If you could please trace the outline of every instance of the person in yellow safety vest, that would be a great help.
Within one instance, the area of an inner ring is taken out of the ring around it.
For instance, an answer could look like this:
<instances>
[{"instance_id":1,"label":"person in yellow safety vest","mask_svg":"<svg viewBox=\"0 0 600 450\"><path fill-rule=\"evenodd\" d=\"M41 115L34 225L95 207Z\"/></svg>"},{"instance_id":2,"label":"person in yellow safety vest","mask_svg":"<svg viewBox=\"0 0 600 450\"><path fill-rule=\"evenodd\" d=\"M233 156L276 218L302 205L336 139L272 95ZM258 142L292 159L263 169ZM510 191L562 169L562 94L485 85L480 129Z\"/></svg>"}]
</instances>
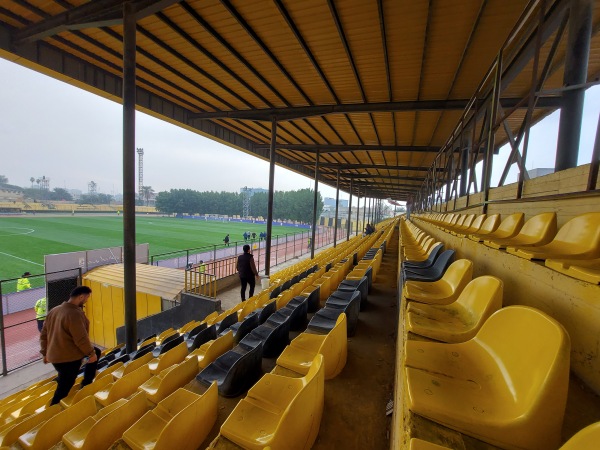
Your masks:
<instances>
[{"instance_id":1,"label":"person in yellow safety vest","mask_svg":"<svg viewBox=\"0 0 600 450\"><path fill-rule=\"evenodd\" d=\"M30 282L28 278L31 275L30 272L25 272L22 276L22 277L18 279L17 284L17 292L18 292L32 288Z\"/></svg>"},{"instance_id":2,"label":"person in yellow safety vest","mask_svg":"<svg viewBox=\"0 0 600 450\"><path fill-rule=\"evenodd\" d=\"M199 270L201 283L204 284L205 282L205 276L206 266L202 260L199 261L198 270Z\"/></svg>"},{"instance_id":3,"label":"person in yellow safety vest","mask_svg":"<svg viewBox=\"0 0 600 450\"><path fill-rule=\"evenodd\" d=\"M35 303L34 307L38 329L39 333L42 330L47 313L47 304L46 297L40 299Z\"/></svg>"}]
</instances>

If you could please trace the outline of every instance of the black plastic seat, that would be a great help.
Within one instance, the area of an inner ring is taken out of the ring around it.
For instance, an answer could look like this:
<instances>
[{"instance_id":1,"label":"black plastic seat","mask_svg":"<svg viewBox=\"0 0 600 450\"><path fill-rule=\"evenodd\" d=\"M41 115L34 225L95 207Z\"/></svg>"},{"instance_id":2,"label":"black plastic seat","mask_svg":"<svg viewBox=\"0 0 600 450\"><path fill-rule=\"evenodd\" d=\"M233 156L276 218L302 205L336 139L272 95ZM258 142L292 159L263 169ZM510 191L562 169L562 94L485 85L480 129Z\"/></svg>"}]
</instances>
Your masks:
<instances>
[{"instance_id":1,"label":"black plastic seat","mask_svg":"<svg viewBox=\"0 0 600 450\"><path fill-rule=\"evenodd\" d=\"M263 345L263 357L268 358L274 358L280 355L283 350L289 343L289 335L291 319L291 314L287 314L289 311L283 311L283 309L274 314L263 324L252 331L245 339L251 340L253 339L261 341Z\"/></svg>"},{"instance_id":2,"label":"black plastic seat","mask_svg":"<svg viewBox=\"0 0 600 450\"><path fill-rule=\"evenodd\" d=\"M134 352L130 355L131 360L133 360L137 359L154 350L156 346L156 342L151 342L153 343L148 344Z\"/></svg>"},{"instance_id":3,"label":"black plastic seat","mask_svg":"<svg viewBox=\"0 0 600 450\"><path fill-rule=\"evenodd\" d=\"M272 301L267 304L263 306L263 308L258 309L259 315L259 325L264 323L276 310L276 301Z\"/></svg>"},{"instance_id":4,"label":"black plastic seat","mask_svg":"<svg viewBox=\"0 0 600 450\"><path fill-rule=\"evenodd\" d=\"M129 354L125 354L121 356L117 358L116 358L108 364L108 367L110 367L119 363L119 362L126 363L130 361L130 359Z\"/></svg>"},{"instance_id":5,"label":"black plastic seat","mask_svg":"<svg viewBox=\"0 0 600 450\"><path fill-rule=\"evenodd\" d=\"M282 286L282 292L290 288L292 285L293 284L291 280L288 280L284 282Z\"/></svg>"},{"instance_id":6,"label":"black plastic seat","mask_svg":"<svg viewBox=\"0 0 600 450\"><path fill-rule=\"evenodd\" d=\"M238 322L238 315L237 311L234 311L223 319L222 321L217 323L217 333L218 335L222 333L223 331L227 329L232 325Z\"/></svg>"},{"instance_id":7,"label":"black plastic seat","mask_svg":"<svg viewBox=\"0 0 600 450\"><path fill-rule=\"evenodd\" d=\"M237 343L247 335L252 330L260 325L259 320L261 315L256 311L252 311L245 317L243 321L234 323L228 328L220 333L220 337L221 336L226 333L230 330L233 332L233 338L235 343Z\"/></svg>"},{"instance_id":8,"label":"black plastic seat","mask_svg":"<svg viewBox=\"0 0 600 450\"><path fill-rule=\"evenodd\" d=\"M149 335L145 337L138 339L138 345L144 342L149 339L154 338L156 338L156 333Z\"/></svg>"},{"instance_id":9,"label":"black plastic seat","mask_svg":"<svg viewBox=\"0 0 600 450\"><path fill-rule=\"evenodd\" d=\"M343 280L338 287L337 291L348 292L359 291L361 294L361 302L360 309L363 310L365 309L368 299L368 279L365 275L361 280Z\"/></svg>"},{"instance_id":10,"label":"black plastic seat","mask_svg":"<svg viewBox=\"0 0 600 450\"><path fill-rule=\"evenodd\" d=\"M366 275L368 282L368 291L370 292L371 289L373 284L372 275L372 268L370 265L366 270L364 274L365 277Z\"/></svg>"},{"instance_id":11,"label":"black plastic seat","mask_svg":"<svg viewBox=\"0 0 600 450\"><path fill-rule=\"evenodd\" d=\"M209 341L217 338L216 325L214 324L196 334L192 339L187 339L186 344L190 353L198 348L203 344Z\"/></svg>"},{"instance_id":12,"label":"black plastic seat","mask_svg":"<svg viewBox=\"0 0 600 450\"><path fill-rule=\"evenodd\" d=\"M402 268L407 270L427 268L432 266L437 258L440 254L444 247L443 244L440 243L433 248L429 255L427 259L423 261L404 261L402 264Z\"/></svg>"},{"instance_id":13,"label":"black plastic seat","mask_svg":"<svg viewBox=\"0 0 600 450\"><path fill-rule=\"evenodd\" d=\"M184 334L185 339L193 339L193 337L201 331L207 328L207 324L204 322L198 325L188 332Z\"/></svg>"},{"instance_id":14,"label":"black plastic seat","mask_svg":"<svg viewBox=\"0 0 600 450\"><path fill-rule=\"evenodd\" d=\"M346 313L347 321L347 335L350 337L355 335L357 326L361 300L361 295L359 291L351 292L340 292L336 291L328 298L325 304L325 308L339 309Z\"/></svg>"},{"instance_id":15,"label":"black plastic seat","mask_svg":"<svg viewBox=\"0 0 600 450\"><path fill-rule=\"evenodd\" d=\"M404 269L402 272L404 282L410 280L415 281L424 281L429 282L436 281L442 278L446 270L451 264L455 254L454 250L446 250L437 258L433 266L423 269Z\"/></svg>"},{"instance_id":16,"label":"black plastic seat","mask_svg":"<svg viewBox=\"0 0 600 450\"><path fill-rule=\"evenodd\" d=\"M262 357L263 345L262 341L254 339L243 339L236 347L220 356L197 375L196 380L207 387L215 380L218 386L219 394L225 397L236 397L242 394L250 388L258 379L262 374Z\"/></svg>"},{"instance_id":17,"label":"black plastic seat","mask_svg":"<svg viewBox=\"0 0 600 450\"><path fill-rule=\"evenodd\" d=\"M101 361L98 361L97 368L96 370L100 370L105 368L108 366L109 362L109 361L105 359Z\"/></svg>"},{"instance_id":18,"label":"black plastic seat","mask_svg":"<svg viewBox=\"0 0 600 450\"><path fill-rule=\"evenodd\" d=\"M272 292L271 290L270 297L270 299L274 299L274 298L278 297L281 292L281 286L278 286L274 288Z\"/></svg>"},{"instance_id":19,"label":"black plastic seat","mask_svg":"<svg viewBox=\"0 0 600 450\"><path fill-rule=\"evenodd\" d=\"M310 331L317 334L327 334L335 327L337 319L344 311L342 309L338 309L325 307L316 312L310 321L307 327L307 331Z\"/></svg>"},{"instance_id":20,"label":"black plastic seat","mask_svg":"<svg viewBox=\"0 0 600 450\"><path fill-rule=\"evenodd\" d=\"M301 296L297 296L292 299L282 310L290 311L290 329L294 331L301 330L305 327L308 310L308 298Z\"/></svg>"},{"instance_id":21,"label":"black plastic seat","mask_svg":"<svg viewBox=\"0 0 600 450\"><path fill-rule=\"evenodd\" d=\"M308 312L311 313L316 312L320 307L320 286L319 286L311 292L307 298L308 298Z\"/></svg>"},{"instance_id":22,"label":"black plastic seat","mask_svg":"<svg viewBox=\"0 0 600 450\"><path fill-rule=\"evenodd\" d=\"M171 349L184 342L184 336L182 335L177 335L175 338L170 340L166 343L156 347L152 351L154 357L158 357L160 355L165 353Z\"/></svg>"},{"instance_id":23,"label":"black plastic seat","mask_svg":"<svg viewBox=\"0 0 600 450\"><path fill-rule=\"evenodd\" d=\"M174 333L168 336L164 339L162 341L160 344L161 346L164 345L168 344L170 342L179 338L179 334L178 333Z\"/></svg>"}]
</instances>

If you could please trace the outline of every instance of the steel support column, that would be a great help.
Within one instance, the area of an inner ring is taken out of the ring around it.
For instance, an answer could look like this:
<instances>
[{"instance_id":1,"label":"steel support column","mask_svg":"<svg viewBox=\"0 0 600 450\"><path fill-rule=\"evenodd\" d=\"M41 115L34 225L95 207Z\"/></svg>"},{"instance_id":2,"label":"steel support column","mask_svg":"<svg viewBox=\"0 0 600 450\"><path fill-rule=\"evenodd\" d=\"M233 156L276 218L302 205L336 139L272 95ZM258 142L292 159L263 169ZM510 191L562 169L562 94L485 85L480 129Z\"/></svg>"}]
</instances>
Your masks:
<instances>
[{"instance_id":1,"label":"steel support column","mask_svg":"<svg viewBox=\"0 0 600 450\"><path fill-rule=\"evenodd\" d=\"M460 164L461 170L460 188L459 195L461 197L466 195L467 189L468 177L469 161L469 157L471 150L472 145L472 141L470 133L465 133L465 137L466 141L463 149L462 147L460 156L461 160Z\"/></svg>"},{"instance_id":2,"label":"steel support column","mask_svg":"<svg viewBox=\"0 0 600 450\"><path fill-rule=\"evenodd\" d=\"M356 231L356 235L360 234L359 233L359 221L360 201L360 187L357 191L357 204L356 221L356 225L355 227ZM363 204L364 202L364 197L363 199ZM365 191L366 193L366 189L365 187ZM363 194L364 196L364 191Z\"/></svg>"},{"instance_id":3,"label":"steel support column","mask_svg":"<svg viewBox=\"0 0 600 450\"><path fill-rule=\"evenodd\" d=\"M365 191L365 196L363 199L363 230L366 224L366 189Z\"/></svg>"},{"instance_id":4,"label":"steel support column","mask_svg":"<svg viewBox=\"0 0 600 450\"><path fill-rule=\"evenodd\" d=\"M277 121L275 117L272 118L270 155L269 178L268 204L267 219L267 233L265 253L265 275L270 276L271 254L271 242L272 232L273 210L274 184L274 179L276 148Z\"/></svg>"},{"instance_id":5,"label":"steel support column","mask_svg":"<svg viewBox=\"0 0 600 450\"><path fill-rule=\"evenodd\" d=\"M595 190L598 180L598 176L600 161L600 115L599 113L598 123L597 127L596 132L595 142L592 155L588 180L587 190Z\"/></svg>"},{"instance_id":6,"label":"steel support column","mask_svg":"<svg viewBox=\"0 0 600 450\"><path fill-rule=\"evenodd\" d=\"M353 181L351 178L350 183L350 189L349 204L348 208L347 229L347 240L351 239L350 238L351 228L351 220L352 214L351 216L352 208L352 199L353 185Z\"/></svg>"},{"instance_id":7,"label":"steel support column","mask_svg":"<svg viewBox=\"0 0 600 450\"><path fill-rule=\"evenodd\" d=\"M497 57L496 62L496 69L494 78L493 93L490 106L488 135L487 144L482 173L482 190L484 193L484 202L482 214L487 212L487 203L489 196L489 192L491 185L491 180L495 142L496 124L499 100L501 92L502 57L502 52L500 52Z\"/></svg>"},{"instance_id":8,"label":"steel support column","mask_svg":"<svg viewBox=\"0 0 600 450\"><path fill-rule=\"evenodd\" d=\"M136 253L135 194L135 116L136 94L136 21L134 8L132 2L128 1L123 3L123 242L124 284L124 308L126 352L130 353L137 350L136 278Z\"/></svg>"},{"instance_id":9,"label":"steel support column","mask_svg":"<svg viewBox=\"0 0 600 450\"><path fill-rule=\"evenodd\" d=\"M319 161L320 152L317 150L316 154L315 167L314 191L313 202L313 210L311 242L311 259L313 259L315 251L315 243L317 223L317 211L318 189Z\"/></svg>"},{"instance_id":10,"label":"steel support column","mask_svg":"<svg viewBox=\"0 0 600 450\"><path fill-rule=\"evenodd\" d=\"M564 87L583 85L587 80L587 73L592 27L593 6L594 0L570 0L569 31L564 69L563 83ZM560 171L577 166L585 90L584 86L573 89L565 90L562 95L562 100L555 165L555 171Z\"/></svg>"},{"instance_id":11,"label":"steel support column","mask_svg":"<svg viewBox=\"0 0 600 450\"><path fill-rule=\"evenodd\" d=\"M334 228L333 247L335 248L337 245L337 237L338 223L339 201L339 188L340 174L338 169L337 173L336 184L336 204L335 209Z\"/></svg>"}]
</instances>

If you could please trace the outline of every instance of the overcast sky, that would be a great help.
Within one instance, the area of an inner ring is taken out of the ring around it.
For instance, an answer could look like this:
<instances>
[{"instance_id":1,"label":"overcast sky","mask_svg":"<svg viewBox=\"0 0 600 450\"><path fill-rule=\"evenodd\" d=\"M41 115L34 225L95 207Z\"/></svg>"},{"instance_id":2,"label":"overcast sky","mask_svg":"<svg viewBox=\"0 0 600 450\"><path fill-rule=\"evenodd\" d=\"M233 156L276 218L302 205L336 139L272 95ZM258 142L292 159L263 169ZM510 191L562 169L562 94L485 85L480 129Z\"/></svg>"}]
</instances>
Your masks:
<instances>
[{"instance_id":1,"label":"overcast sky","mask_svg":"<svg viewBox=\"0 0 600 450\"><path fill-rule=\"evenodd\" d=\"M96 181L98 192L113 194L122 193L122 109L121 105L0 58L0 174L7 176L11 185L30 186L30 177L50 177L50 188L59 187L87 191L87 182ZM144 148L144 185L151 186L157 192L174 188L188 188L196 190L238 191L243 186L268 188L268 162L261 160L145 114L136 112L136 147ZM527 168L553 167L554 163L559 113L557 112L535 127L532 132ZM596 86L587 92L579 164L589 163L600 109L600 88ZM275 190L288 190L313 187L315 181L276 166ZM507 160L508 150L502 150L498 162L494 161L496 180L501 172L501 159ZM324 197L335 197L335 189L320 184L319 189ZM508 181L516 180L515 170ZM348 195L340 193L340 198L347 199Z\"/></svg>"}]
</instances>

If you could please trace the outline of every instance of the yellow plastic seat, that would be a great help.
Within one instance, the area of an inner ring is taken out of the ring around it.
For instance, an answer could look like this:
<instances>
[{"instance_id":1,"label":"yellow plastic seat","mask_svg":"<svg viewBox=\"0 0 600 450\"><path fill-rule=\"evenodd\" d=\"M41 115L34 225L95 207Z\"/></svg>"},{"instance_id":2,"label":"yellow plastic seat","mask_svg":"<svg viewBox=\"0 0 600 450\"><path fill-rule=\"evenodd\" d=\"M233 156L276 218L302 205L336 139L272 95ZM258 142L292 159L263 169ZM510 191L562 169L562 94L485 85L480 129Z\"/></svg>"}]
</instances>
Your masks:
<instances>
[{"instance_id":1,"label":"yellow plastic seat","mask_svg":"<svg viewBox=\"0 0 600 450\"><path fill-rule=\"evenodd\" d=\"M156 358L152 359L148 364L149 370L153 375L159 373L166 368L174 364L177 364L184 360L188 353L187 345L184 341L175 347L169 350L165 353Z\"/></svg>"},{"instance_id":2,"label":"yellow plastic seat","mask_svg":"<svg viewBox=\"0 0 600 450\"><path fill-rule=\"evenodd\" d=\"M176 333L176 332L173 328L169 328L165 330L157 336L156 336L155 340L157 343L157 345L163 341L165 339Z\"/></svg>"},{"instance_id":3,"label":"yellow plastic seat","mask_svg":"<svg viewBox=\"0 0 600 450\"><path fill-rule=\"evenodd\" d=\"M178 333L181 334L183 334L191 330L200 324L200 322L193 320L185 324L178 329Z\"/></svg>"},{"instance_id":4,"label":"yellow plastic seat","mask_svg":"<svg viewBox=\"0 0 600 450\"><path fill-rule=\"evenodd\" d=\"M500 224L500 214L494 214L489 216L488 216L482 224L479 230L469 235L469 239L476 241L480 241L486 238L494 232L496 231Z\"/></svg>"},{"instance_id":5,"label":"yellow plastic seat","mask_svg":"<svg viewBox=\"0 0 600 450\"><path fill-rule=\"evenodd\" d=\"M249 390L247 396L241 400L223 424L220 431L221 435L245 449L254 450L269 448L273 450L309 450L313 445L319 430L324 404L324 370L323 355L316 354L308 372L304 378L295 378L267 373Z\"/></svg>"},{"instance_id":6,"label":"yellow plastic seat","mask_svg":"<svg viewBox=\"0 0 600 450\"><path fill-rule=\"evenodd\" d=\"M30 415L42 411L46 408L50 406L50 403L54 395L55 389L52 389L44 394L28 402L19 409L21 410L13 411L10 416L15 419L23 415Z\"/></svg>"},{"instance_id":7,"label":"yellow plastic seat","mask_svg":"<svg viewBox=\"0 0 600 450\"><path fill-rule=\"evenodd\" d=\"M148 338L138 345L138 349L140 349L148 345L156 342L157 340L156 336Z\"/></svg>"},{"instance_id":8,"label":"yellow plastic seat","mask_svg":"<svg viewBox=\"0 0 600 450\"><path fill-rule=\"evenodd\" d=\"M284 291L277 296L276 301L276 309L278 310L286 306L289 301L293 298L292 294L293 294L291 290L289 289L285 291Z\"/></svg>"},{"instance_id":9,"label":"yellow plastic seat","mask_svg":"<svg viewBox=\"0 0 600 450\"><path fill-rule=\"evenodd\" d=\"M97 410L96 403L93 396L89 396L69 408L55 414L46 421L38 424L19 437L18 441L22 448L29 450L46 450L52 447L59 442L64 434L88 417L96 414Z\"/></svg>"},{"instance_id":10,"label":"yellow plastic seat","mask_svg":"<svg viewBox=\"0 0 600 450\"><path fill-rule=\"evenodd\" d=\"M420 439L412 438L410 441L410 445L409 450L449 450L449 448L442 446L426 441Z\"/></svg>"},{"instance_id":11,"label":"yellow plastic seat","mask_svg":"<svg viewBox=\"0 0 600 450\"><path fill-rule=\"evenodd\" d=\"M586 427L578 432L565 443L559 450L594 450L598 449L600 441L600 422L597 422Z\"/></svg>"},{"instance_id":12,"label":"yellow plastic seat","mask_svg":"<svg viewBox=\"0 0 600 450\"><path fill-rule=\"evenodd\" d=\"M287 346L277 360L277 365L291 370L304 375L308 373L316 355L321 354L324 358L324 373L325 379L331 379L337 376L342 371L345 366L347 357L347 335L346 314L342 313L338 318L334 327L327 335L319 335L306 332L300 334Z\"/></svg>"},{"instance_id":13,"label":"yellow plastic seat","mask_svg":"<svg viewBox=\"0 0 600 450\"><path fill-rule=\"evenodd\" d=\"M150 362L154 358L152 352L148 352L139 358L128 362L128 363L121 366L117 369L113 371L112 375L115 380L119 379L128 374L136 370L140 367Z\"/></svg>"},{"instance_id":14,"label":"yellow plastic seat","mask_svg":"<svg viewBox=\"0 0 600 450\"><path fill-rule=\"evenodd\" d=\"M512 238L518 235L523 226L524 222L524 213L521 212L517 213L511 214L504 218L496 230L490 233L485 235L485 238L490 240L497 239L507 239Z\"/></svg>"},{"instance_id":15,"label":"yellow plastic seat","mask_svg":"<svg viewBox=\"0 0 600 450\"><path fill-rule=\"evenodd\" d=\"M123 432L144 415L148 409L148 405L143 393L138 393L129 400L121 399L102 409L94 415L85 419L79 424L62 436L62 442L67 446L69 450L106 450L116 441L121 438Z\"/></svg>"},{"instance_id":16,"label":"yellow plastic seat","mask_svg":"<svg viewBox=\"0 0 600 450\"><path fill-rule=\"evenodd\" d=\"M600 258L596 259L588 260L558 260L548 259L545 261L545 265L550 268L557 271L577 279L596 284L600 284Z\"/></svg>"},{"instance_id":17,"label":"yellow plastic seat","mask_svg":"<svg viewBox=\"0 0 600 450\"><path fill-rule=\"evenodd\" d=\"M95 382L103 378L108 377L109 379L113 379L113 372L114 372L122 368L124 364L123 362L119 362L115 364L106 368L100 372L97 372L97 374L94 380L94 382Z\"/></svg>"},{"instance_id":18,"label":"yellow plastic seat","mask_svg":"<svg viewBox=\"0 0 600 450\"><path fill-rule=\"evenodd\" d=\"M140 386L138 389L144 392L148 400L156 404L171 394L179 388L190 382L199 372L197 361L189 359L173 367L170 367L164 370L159 374L154 376Z\"/></svg>"},{"instance_id":19,"label":"yellow plastic seat","mask_svg":"<svg viewBox=\"0 0 600 450\"><path fill-rule=\"evenodd\" d=\"M39 396L44 395L51 391L55 390L56 386L56 383L48 383L43 385L39 386L34 389L21 391L18 396L16 396L10 401L0 407L0 423L6 419L10 418L13 412L20 409L28 403L38 398Z\"/></svg>"},{"instance_id":20,"label":"yellow plastic seat","mask_svg":"<svg viewBox=\"0 0 600 450\"><path fill-rule=\"evenodd\" d=\"M187 359L196 358L199 371L205 368L220 356L233 348L234 341L233 338L233 333L231 330L214 340L209 341L203 344L197 349L190 353L186 358Z\"/></svg>"},{"instance_id":21,"label":"yellow plastic seat","mask_svg":"<svg viewBox=\"0 0 600 450\"><path fill-rule=\"evenodd\" d=\"M331 283L330 279L322 276L313 282L313 286L319 286L320 291L319 302L324 303L331 294Z\"/></svg>"},{"instance_id":22,"label":"yellow plastic seat","mask_svg":"<svg viewBox=\"0 0 600 450\"><path fill-rule=\"evenodd\" d=\"M519 448L535 450L559 448L569 380L570 348L569 336L559 323L541 311L526 306L509 306L496 312L487 320L474 338L464 343L451 344L410 340L406 342L405 365L407 392L407 405L412 412L501 448Z\"/></svg>"},{"instance_id":23,"label":"yellow plastic seat","mask_svg":"<svg viewBox=\"0 0 600 450\"><path fill-rule=\"evenodd\" d=\"M440 305L432 305L410 302L407 308L407 318L408 330L413 333L443 342L455 343L464 342L474 337L483 324L491 315L502 307L503 285L501 280L492 276L481 276L468 283L456 301L446 306Z\"/></svg>"},{"instance_id":24,"label":"yellow plastic seat","mask_svg":"<svg viewBox=\"0 0 600 450\"><path fill-rule=\"evenodd\" d=\"M116 401L122 398L126 398L135 393L138 387L149 379L152 375L147 365L143 365L143 366L114 382L109 384L94 394L94 398L103 406L107 406Z\"/></svg>"},{"instance_id":25,"label":"yellow plastic seat","mask_svg":"<svg viewBox=\"0 0 600 450\"><path fill-rule=\"evenodd\" d=\"M465 228L464 227L456 228L455 231L458 236L467 236L474 233L479 231L487 218L487 214L482 214L475 217L469 227Z\"/></svg>"},{"instance_id":26,"label":"yellow plastic seat","mask_svg":"<svg viewBox=\"0 0 600 450\"><path fill-rule=\"evenodd\" d=\"M507 247L507 252L526 259L557 259L580 260L590 260L600 258L600 212L593 212L580 215L570 220L564 225L560 229L552 241L546 245L535 247Z\"/></svg>"},{"instance_id":27,"label":"yellow plastic seat","mask_svg":"<svg viewBox=\"0 0 600 450\"><path fill-rule=\"evenodd\" d=\"M63 398L60 402L63 408L67 408L77 403L87 397L93 395L97 392L105 388L113 382L113 378L107 376L100 379L95 380L90 384L80 389L76 384L67 397Z\"/></svg>"},{"instance_id":28,"label":"yellow plastic seat","mask_svg":"<svg viewBox=\"0 0 600 450\"><path fill-rule=\"evenodd\" d=\"M531 218L524 224L519 233L513 237L501 239L497 237L493 237L488 240L484 241L484 245L497 249L506 248L507 246L516 247L522 247L539 246L547 244L553 239L557 232L557 217L555 212L537 214Z\"/></svg>"},{"instance_id":29,"label":"yellow plastic seat","mask_svg":"<svg viewBox=\"0 0 600 450\"><path fill-rule=\"evenodd\" d=\"M63 409L58 405L53 405L36 414L28 415L23 415L17 419L0 427L0 446L10 446L14 444L20 436L33 428L46 421L61 411Z\"/></svg>"},{"instance_id":30,"label":"yellow plastic seat","mask_svg":"<svg viewBox=\"0 0 600 450\"><path fill-rule=\"evenodd\" d=\"M203 322L207 322L207 326L209 326L216 322L216 320L219 316L219 312L215 311L213 312L207 316L205 318Z\"/></svg>"},{"instance_id":31,"label":"yellow plastic seat","mask_svg":"<svg viewBox=\"0 0 600 450\"><path fill-rule=\"evenodd\" d=\"M209 433L217 419L218 407L218 390L216 382L213 382L206 392L201 396L184 389L179 389L163 400L152 410L148 412L139 420L123 433L123 440L134 450L196 450Z\"/></svg>"},{"instance_id":32,"label":"yellow plastic seat","mask_svg":"<svg viewBox=\"0 0 600 450\"><path fill-rule=\"evenodd\" d=\"M476 215L474 214L469 214L464 217L464 219L461 224L457 223L450 231L451 234L456 235L463 230L465 230L471 227Z\"/></svg>"},{"instance_id":33,"label":"yellow plastic seat","mask_svg":"<svg viewBox=\"0 0 600 450\"><path fill-rule=\"evenodd\" d=\"M433 282L411 281L406 281L403 288L403 294L407 299L423 303L445 305L452 303L456 300L464 288L472 280L473 264L470 260L465 259L461 259L452 263L448 268L441 279Z\"/></svg>"}]
</instances>

